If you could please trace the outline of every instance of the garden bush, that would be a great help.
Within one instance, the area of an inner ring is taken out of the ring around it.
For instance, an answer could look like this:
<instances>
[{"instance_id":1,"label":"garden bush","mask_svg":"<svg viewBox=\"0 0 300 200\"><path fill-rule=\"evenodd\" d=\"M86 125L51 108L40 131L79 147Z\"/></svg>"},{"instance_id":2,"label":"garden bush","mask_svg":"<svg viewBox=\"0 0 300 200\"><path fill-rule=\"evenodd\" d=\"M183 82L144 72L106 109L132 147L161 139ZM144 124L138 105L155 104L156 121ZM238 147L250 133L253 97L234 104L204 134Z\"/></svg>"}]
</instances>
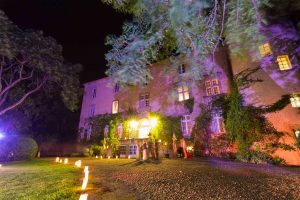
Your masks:
<instances>
[{"instance_id":1,"label":"garden bush","mask_svg":"<svg viewBox=\"0 0 300 200\"><path fill-rule=\"evenodd\" d=\"M11 161L24 160L28 160L33 159L36 155L38 150L38 146L37 144L32 138L28 137L14 135L12 136L8 136L0 140L0 161Z\"/></svg>"}]
</instances>

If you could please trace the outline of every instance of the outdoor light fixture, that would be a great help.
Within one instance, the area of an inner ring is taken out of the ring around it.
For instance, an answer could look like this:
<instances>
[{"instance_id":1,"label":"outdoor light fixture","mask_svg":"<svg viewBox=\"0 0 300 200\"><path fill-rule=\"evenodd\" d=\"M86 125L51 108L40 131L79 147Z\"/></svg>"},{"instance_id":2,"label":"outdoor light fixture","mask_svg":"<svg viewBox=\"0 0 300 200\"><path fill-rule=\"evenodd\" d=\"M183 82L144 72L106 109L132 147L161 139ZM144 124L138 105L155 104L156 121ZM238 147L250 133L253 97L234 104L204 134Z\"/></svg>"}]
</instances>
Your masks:
<instances>
[{"instance_id":1,"label":"outdoor light fixture","mask_svg":"<svg viewBox=\"0 0 300 200\"><path fill-rule=\"evenodd\" d=\"M296 108L300 107L300 94L293 94L290 96L290 100L292 107Z\"/></svg>"},{"instance_id":2,"label":"outdoor light fixture","mask_svg":"<svg viewBox=\"0 0 300 200\"><path fill-rule=\"evenodd\" d=\"M4 134L0 132L0 140L4 138L6 136Z\"/></svg>"},{"instance_id":3,"label":"outdoor light fixture","mask_svg":"<svg viewBox=\"0 0 300 200\"><path fill-rule=\"evenodd\" d=\"M98 159L98 156L96 154L96 159Z\"/></svg>"},{"instance_id":4,"label":"outdoor light fixture","mask_svg":"<svg viewBox=\"0 0 300 200\"><path fill-rule=\"evenodd\" d=\"M66 157L64 160L64 164L68 164L68 159Z\"/></svg>"},{"instance_id":5,"label":"outdoor light fixture","mask_svg":"<svg viewBox=\"0 0 300 200\"><path fill-rule=\"evenodd\" d=\"M131 159L131 156L129 154L128 159Z\"/></svg>"},{"instance_id":6,"label":"outdoor light fixture","mask_svg":"<svg viewBox=\"0 0 300 200\"><path fill-rule=\"evenodd\" d=\"M299 138L300 134L300 130L295 130L295 133L294 131L296 138Z\"/></svg>"},{"instance_id":7,"label":"outdoor light fixture","mask_svg":"<svg viewBox=\"0 0 300 200\"><path fill-rule=\"evenodd\" d=\"M78 200L87 200L88 196L88 194L81 194L80 199Z\"/></svg>"},{"instance_id":8,"label":"outdoor light fixture","mask_svg":"<svg viewBox=\"0 0 300 200\"><path fill-rule=\"evenodd\" d=\"M110 159L110 156L108 156L108 159Z\"/></svg>"},{"instance_id":9,"label":"outdoor light fixture","mask_svg":"<svg viewBox=\"0 0 300 200\"><path fill-rule=\"evenodd\" d=\"M80 189L85 190L88 182L89 171L88 166L85 166L84 169L85 176L83 180L82 188Z\"/></svg>"},{"instance_id":10,"label":"outdoor light fixture","mask_svg":"<svg viewBox=\"0 0 300 200\"><path fill-rule=\"evenodd\" d=\"M59 162L62 163L62 159L61 158Z\"/></svg>"},{"instance_id":11,"label":"outdoor light fixture","mask_svg":"<svg viewBox=\"0 0 300 200\"><path fill-rule=\"evenodd\" d=\"M116 156L116 159L118 159L118 156Z\"/></svg>"},{"instance_id":12,"label":"outdoor light fixture","mask_svg":"<svg viewBox=\"0 0 300 200\"><path fill-rule=\"evenodd\" d=\"M55 162L57 162L58 164L59 160L59 156L58 158L57 156Z\"/></svg>"},{"instance_id":13,"label":"outdoor light fixture","mask_svg":"<svg viewBox=\"0 0 300 200\"><path fill-rule=\"evenodd\" d=\"M103 156L101 154L100 158L103 159Z\"/></svg>"},{"instance_id":14,"label":"outdoor light fixture","mask_svg":"<svg viewBox=\"0 0 300 200\"><path fill-rule=\"evenodd\" d=\"M80 167L81 167L81 160L79 160L75 162L75 166Z\"/></svg>"},{"instance_id":15,"label":"outdoor light fixture","mask_svg":"<svg viewBox=\"0 0 300 200\"><path fill-rule=\"evenodd\" d=\"M2 166L2 164L0 164L0 169Z\"/></svg>"}]
</instances>

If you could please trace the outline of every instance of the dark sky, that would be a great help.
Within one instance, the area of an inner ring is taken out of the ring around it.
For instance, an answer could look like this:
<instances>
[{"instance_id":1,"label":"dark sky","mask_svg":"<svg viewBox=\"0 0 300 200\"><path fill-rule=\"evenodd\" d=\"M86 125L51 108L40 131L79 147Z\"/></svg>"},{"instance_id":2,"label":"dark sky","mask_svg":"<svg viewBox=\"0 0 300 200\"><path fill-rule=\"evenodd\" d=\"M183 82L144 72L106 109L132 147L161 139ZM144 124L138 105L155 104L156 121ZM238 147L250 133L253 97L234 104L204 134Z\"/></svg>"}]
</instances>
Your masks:
<instances>
[{"instance_id":1,"label":"dark sky","mask_svg":"<svg viewBox=\"0 0 300 200\"><path fill-rule=\"evenodd\" d=\"M106 63L104 57L104 53L109 49L104 44L105 36L109 34L120 34L123 21L129 18L129 17L117 12L110 7L101 3L101 0L0 0L0 9L4 11L13 22L23 29L30 29L43 30L45 35L54 37L63 47L63 52L65 59L73 63L79 63L83 65L84 69L80 76L81 81L82 83L96 79L104 76L104 72L106 69Z\"/></svg>"}]
</instances>

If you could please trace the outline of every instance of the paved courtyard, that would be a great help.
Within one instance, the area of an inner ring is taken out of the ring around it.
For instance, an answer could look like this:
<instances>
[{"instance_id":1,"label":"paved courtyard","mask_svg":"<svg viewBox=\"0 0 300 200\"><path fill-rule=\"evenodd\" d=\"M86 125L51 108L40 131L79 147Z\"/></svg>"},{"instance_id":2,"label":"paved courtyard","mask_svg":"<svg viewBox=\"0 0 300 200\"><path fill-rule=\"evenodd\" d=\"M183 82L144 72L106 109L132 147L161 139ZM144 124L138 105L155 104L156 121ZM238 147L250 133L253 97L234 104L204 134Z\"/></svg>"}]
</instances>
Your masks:
<instances>
[{"instance_id":1,"label":"paved courtyard","mask_svg":"<svg viewBox=\"0 0 300 200\"><path fill-rule=\"evenodd\" d=\"M95 160L87 159L82 161L84 165L89 165L91 170L90 189L88 190L89 196L89 200L94 199L174 199L259 199L300 199L300 167L282 167L267 165L259 165L217 160L213 159L207 160L195 159L197 160L174 160L164 159L159 162L138 162L132 159L125 159Z\"/></svg>"}]
</instances>

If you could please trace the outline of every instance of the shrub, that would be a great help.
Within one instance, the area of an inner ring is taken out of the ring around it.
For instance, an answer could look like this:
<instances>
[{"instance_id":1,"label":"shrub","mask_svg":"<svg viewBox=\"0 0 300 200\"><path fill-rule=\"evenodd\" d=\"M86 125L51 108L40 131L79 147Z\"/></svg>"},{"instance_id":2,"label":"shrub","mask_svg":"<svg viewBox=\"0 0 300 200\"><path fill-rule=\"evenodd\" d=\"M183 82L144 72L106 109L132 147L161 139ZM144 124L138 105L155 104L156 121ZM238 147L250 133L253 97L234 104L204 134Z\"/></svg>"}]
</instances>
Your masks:
<instances>
[{"instance_id":1,"label":"shrub","mask_svg":"<svg viewBox=\"0 0 300 200\"><path fill-rule=\"evenodd\" d=\"M33 159L36 155L38 150L38 146L36 142L33 139L29 137L19 136L8 136L0 141L0 161L9 161L24 160L28 160Z\"/></svg>"},{"instance_id":2,"label":"shrub","mask_svg":"<svg viewBox=\"0 0 300 200\"><path fill-rule=\"evenodd\" d=\"M95 156L98 155L96 156L103 155L102 149L100 145L94 144L89 148L89 155L91 156Z\"/></svg>"}]
</instances>

